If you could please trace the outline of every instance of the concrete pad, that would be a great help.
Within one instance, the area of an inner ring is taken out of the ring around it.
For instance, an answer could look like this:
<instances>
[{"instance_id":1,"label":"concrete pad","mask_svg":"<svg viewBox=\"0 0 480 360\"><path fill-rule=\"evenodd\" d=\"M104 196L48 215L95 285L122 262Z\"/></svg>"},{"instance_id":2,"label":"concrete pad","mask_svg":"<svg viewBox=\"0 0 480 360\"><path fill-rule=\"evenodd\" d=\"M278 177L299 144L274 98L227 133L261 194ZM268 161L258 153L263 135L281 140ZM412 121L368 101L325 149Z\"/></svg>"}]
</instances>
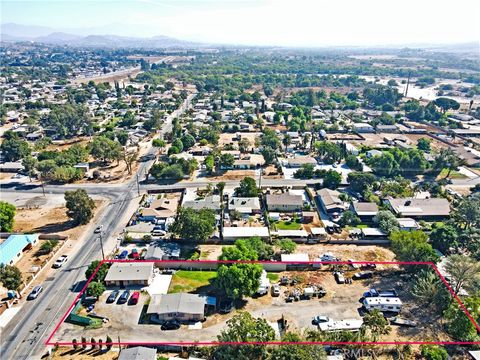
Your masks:
<instances>
[{"instance_id":1,"label":"concrete pad","mask_svg":"<svg viewBox=\"0 0 480 360\"><path fill-rule=\"evenodd\" d=\"M159 274L155 274L154 278L152 282L148 287L144 288L150 295L150 296L157 295L167 294L172 279L172 275Z\"/></svg>"}]
</instances>

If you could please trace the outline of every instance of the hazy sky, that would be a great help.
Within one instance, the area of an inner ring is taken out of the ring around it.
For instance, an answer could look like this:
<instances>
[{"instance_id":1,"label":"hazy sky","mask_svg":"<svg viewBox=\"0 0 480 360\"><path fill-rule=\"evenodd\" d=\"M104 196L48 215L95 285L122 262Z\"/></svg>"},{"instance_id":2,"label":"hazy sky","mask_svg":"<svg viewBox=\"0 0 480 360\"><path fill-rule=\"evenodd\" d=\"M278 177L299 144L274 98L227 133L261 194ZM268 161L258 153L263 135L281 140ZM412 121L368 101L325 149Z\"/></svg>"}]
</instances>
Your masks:
<instances>
[{"instance_id":1,"label":"hazy sky","mask_svg":"<svg viewBox=\"0 0 480 360\"><path fill-rule=\"evenodd\" d=\"M480 12L480 1L476 0L274 0L225 0L221 1L209 0L186 1L180 0L99 0L9 1L1 0L1 23L15 22L20 24L50 26L65 31L82 29L86 32L99 34L112 33L119 35L142 36L165 35L195 41L244 44L299 46L345 45L379 45L421 43L447 43L480 40L480 30L478 16Z\"/></svg>"}]
</instances>

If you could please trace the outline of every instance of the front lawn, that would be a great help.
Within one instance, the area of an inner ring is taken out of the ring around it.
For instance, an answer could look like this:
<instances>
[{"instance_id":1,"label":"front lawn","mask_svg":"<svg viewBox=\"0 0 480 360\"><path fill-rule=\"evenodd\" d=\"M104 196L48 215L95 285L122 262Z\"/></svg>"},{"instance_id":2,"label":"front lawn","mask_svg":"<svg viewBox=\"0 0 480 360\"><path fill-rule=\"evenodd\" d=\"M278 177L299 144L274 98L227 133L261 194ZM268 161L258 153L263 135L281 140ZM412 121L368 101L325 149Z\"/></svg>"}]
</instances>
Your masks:
<instances>
[{"instance_id":1,"label":"front lawn","mask_svg":"<svg viewBox=\"0 0 480 360\"><path fill-rule=\"evenodd\" d=\"M452 170L448 178L451 179L465 179L468 177L463 174L455 170ZM443 179L446 178L446 177L448 173L448 169L443 169L439 174L437 177L437 180Z\"/></svg>"},{"instance_id":2,"label":"front lawn","mask_svg":"<svg viewBox=\"0 0 480 360\"><path fill-rule=\"evenodd\" d=\"M277 283L279 279L279 275L275 273L267 273L267 277L270 281L275 283L276 281Z\"/></svg>"},{"instance_id":3,"label":"front lawn","mask_svg":"<svg viewBox=\"0 0 480 360\"><path fill-rule=\"evenodd\" d=\"M213 279L217 276L217 272L213 271L195 271L179 270L172 276L172 280L169 289L169 293L189 292L193 292L202 287L206 287L210 286Z\"/></svg>"},{"instance_id":4,"label":"front lawn","mask_svg":"<svg viewBox=\"0 0 480 360\"><path fill-rule=\"evenodd\" d=\"M279 230L300 230L301 228L301 224L298 223L300 222L294 221L279 221L274 223L276 228Z\"/></svg>"}]
</instances>

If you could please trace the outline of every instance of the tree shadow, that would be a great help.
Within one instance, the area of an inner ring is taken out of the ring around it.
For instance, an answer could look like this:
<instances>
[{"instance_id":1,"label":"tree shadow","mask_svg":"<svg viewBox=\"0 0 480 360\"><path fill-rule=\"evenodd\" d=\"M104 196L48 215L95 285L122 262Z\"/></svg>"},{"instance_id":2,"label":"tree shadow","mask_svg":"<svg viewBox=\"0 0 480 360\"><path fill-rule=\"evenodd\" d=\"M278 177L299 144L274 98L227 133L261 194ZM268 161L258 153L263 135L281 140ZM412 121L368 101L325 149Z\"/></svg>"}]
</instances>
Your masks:
<instances>
[{"instance_id":1,"label":"tree shadow","mask_svg":"<svg viewBox=\"0 0 480 360\"><path fill-rule=\"evenodd\" d=\"M66 220L66 221L59 223L50 223L36 228L32 230L33 232L40 233L45 233L45 234L62 232L71 229L75 227L75 224L73 220Z\"/></svg>"}]
</instances>

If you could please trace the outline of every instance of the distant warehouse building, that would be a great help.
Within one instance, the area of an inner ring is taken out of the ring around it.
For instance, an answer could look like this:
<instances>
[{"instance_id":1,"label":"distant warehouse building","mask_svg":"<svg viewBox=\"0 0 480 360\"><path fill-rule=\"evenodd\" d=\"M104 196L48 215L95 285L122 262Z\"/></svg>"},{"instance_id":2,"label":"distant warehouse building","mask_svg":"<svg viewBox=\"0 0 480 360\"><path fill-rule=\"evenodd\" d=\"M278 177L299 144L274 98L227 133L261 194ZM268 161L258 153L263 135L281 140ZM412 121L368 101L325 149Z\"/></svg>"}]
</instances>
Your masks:
<instances>
[{"instance_id":1,"label":"distant warehouse building","mask_svg":"<svg viewBox=\"0 0 480 360\"><path fill-rule=\"evenodd\" d=\"M32 248L37 243L38 239L38 234L12 234L5 240L0 243L0 265L13 265L22 257L22 253Z\"/></svg>"}]
</instances>

